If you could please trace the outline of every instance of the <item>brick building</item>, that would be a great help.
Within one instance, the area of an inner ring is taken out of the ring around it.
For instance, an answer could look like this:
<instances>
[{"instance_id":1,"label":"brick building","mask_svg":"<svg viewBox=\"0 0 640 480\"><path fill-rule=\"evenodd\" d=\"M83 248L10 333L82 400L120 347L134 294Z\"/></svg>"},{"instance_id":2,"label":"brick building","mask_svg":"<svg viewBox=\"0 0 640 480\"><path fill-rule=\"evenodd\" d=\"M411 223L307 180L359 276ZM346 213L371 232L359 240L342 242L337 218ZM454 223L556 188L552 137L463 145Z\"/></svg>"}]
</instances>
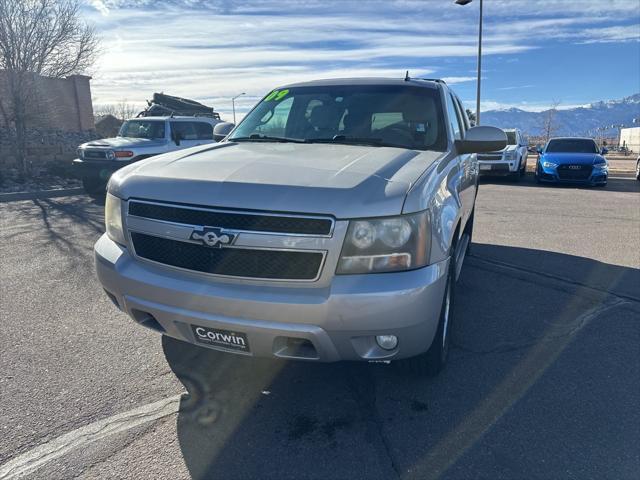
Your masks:
<instances>
[{"instance_id":1,"label":"brick building","mask_svg":"<svg viewBox=\"0 0 640 480\"><path fill-rule=\"evenodd\" d=\"M64 78L53 78L34 75L27 127L27 160L34 166L53 161L63 162L72 159L78 144L95 137L95 130L89 76L75 75ZM12 136L12 125L7 125L3 115L0 115L0 167L15 167L16 158L11 140ZM9 96L8 75L6 71L0 69L0 102L4 110L11 116Z\"/></svg>"}]
</instances>

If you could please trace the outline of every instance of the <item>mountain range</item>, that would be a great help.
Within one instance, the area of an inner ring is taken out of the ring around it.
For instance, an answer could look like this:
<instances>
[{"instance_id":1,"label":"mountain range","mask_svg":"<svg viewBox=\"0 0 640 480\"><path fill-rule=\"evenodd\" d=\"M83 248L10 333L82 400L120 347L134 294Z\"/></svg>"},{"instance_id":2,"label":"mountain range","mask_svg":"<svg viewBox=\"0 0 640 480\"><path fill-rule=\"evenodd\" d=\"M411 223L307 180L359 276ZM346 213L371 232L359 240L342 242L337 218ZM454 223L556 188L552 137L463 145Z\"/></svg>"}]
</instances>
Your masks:
<instances>
[{"instance_id":1,"label":"mountain range","mask_svg":"<svg viewBox=\"0 0 640 480\"><path fill-rule=\"evenodd\" d=\"M557 109L553 118L554 129L552 135L578 135L593 136L597 135L612 136L617 136L617 127L612 128L613 125L640 126L640 92L619 100L600 101L589 105L567 109ZM484 125L490 125L502 128L519 128L528 136L538 136L543 134L542 130L545 120L549 115L549 110L538 112L527 111L517 108L483 111L480 122ZM597 133L598 128L602 129ZM632 122L636 119L636 124Z\"/></svg>"}]
</instances>

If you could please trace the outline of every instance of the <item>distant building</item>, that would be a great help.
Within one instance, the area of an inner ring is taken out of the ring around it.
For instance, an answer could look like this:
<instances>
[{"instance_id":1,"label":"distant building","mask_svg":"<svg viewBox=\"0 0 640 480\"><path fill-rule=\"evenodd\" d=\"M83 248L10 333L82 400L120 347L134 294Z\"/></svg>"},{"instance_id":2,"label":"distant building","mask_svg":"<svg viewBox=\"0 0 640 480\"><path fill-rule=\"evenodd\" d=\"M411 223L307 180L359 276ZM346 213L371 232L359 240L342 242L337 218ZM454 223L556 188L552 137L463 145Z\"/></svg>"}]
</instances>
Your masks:
<instances>
[{"instance_id":1,"label":"distant building","mask_svg":"<svg viewBox=\"0 0 640 480\"><path fill-rule=\"evenodd\" d=\"M90 84L91 77L80 75L74 75L64 78L52 78L33 74L25 80L31 83L31 91L28 108L28 128L64 132L83 132L95 129L94 123ZM6 113L11 117L11 110L8 72L0 69L0 100ZM0 128L10 126L4 124L4 115L0 115Z\"/></svg>"},{"instance_id":2,"label":"distant building","mask_svg":"<svg viewBox=\"0 0 640 480\"><path fill-rule=\"evenodd\" d=\"M75 75L64 78L52 78L32 74L23 80L29 84L28 108L25 116L27 120L26 139L26 160L32 167L37 168L49 162L68 163L74 156L78 145L96 137L90 86L90 76ZM14 127L9 78L9 72L0 69L0 169L18 167L12 131Z\"/></svg>"},{"instance_id":3,"label":"distant building","mask_svg":"<svg viewBox=\"0 0 640 480\"><path fill-rule=\"evenodd\" d=\"M103 138L110 138L116 136L123 122L121 120L110 114L99 116L95 116L95 126L98 137Z\"/></svg>"},{"instance_id":4,"label":"distant building","mask_svg":"<svg viewBox=\"0 0 640 480\"><path fill-rule=\"evenodd\" d=\"M640 127L633 127L631 128L622 128L620 131L620 135L619 146L622 147L626 146L630 151L635 152L640 152Z\"/></svg>"}]
</instances>

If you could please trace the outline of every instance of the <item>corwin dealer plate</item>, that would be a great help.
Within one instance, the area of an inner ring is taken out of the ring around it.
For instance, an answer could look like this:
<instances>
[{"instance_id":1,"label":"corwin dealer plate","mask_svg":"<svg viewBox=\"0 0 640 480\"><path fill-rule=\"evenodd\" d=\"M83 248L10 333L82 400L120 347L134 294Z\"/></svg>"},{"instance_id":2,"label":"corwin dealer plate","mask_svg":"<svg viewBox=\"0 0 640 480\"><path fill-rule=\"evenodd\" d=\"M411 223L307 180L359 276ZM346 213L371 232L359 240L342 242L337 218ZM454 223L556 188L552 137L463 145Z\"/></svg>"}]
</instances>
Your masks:
<instances>
[{"instance_id":1,"label":"corwin dealer plate","mask_svg":"<svg viewBox=\"0 0 640 480\"><path fill-rule=\"evenodd\" d=\"M211 328L194 325L191 326L196 342L214 347L219 347L244 352L250 352L250 350L246 334L239 332Z\"/></svg>"}]
</instances>

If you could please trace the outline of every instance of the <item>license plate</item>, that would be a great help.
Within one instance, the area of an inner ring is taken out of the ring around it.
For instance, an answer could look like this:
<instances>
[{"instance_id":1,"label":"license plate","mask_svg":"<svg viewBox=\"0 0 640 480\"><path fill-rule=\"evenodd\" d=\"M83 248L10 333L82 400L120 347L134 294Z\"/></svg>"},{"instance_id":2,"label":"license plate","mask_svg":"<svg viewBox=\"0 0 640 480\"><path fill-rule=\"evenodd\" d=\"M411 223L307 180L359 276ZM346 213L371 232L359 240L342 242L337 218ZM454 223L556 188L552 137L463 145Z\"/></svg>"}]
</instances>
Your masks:
<instances>
[{"instance_id":1,"label":"license plate","mask_svg":"<svg viewBox=\"0 0 640 480\"><path fill-rule=\"evenodd\" d=\"M480 170L490 170L492 169L492 165L481 164L480 166Z\"/></svg>"},{"instance_id":2,"label":"license plate","mask_svg":"<svg viewBox=\"0 0 640 480\"><path fill-rule=\"evenodd\" d=\"M194 325L191 326L196 342L211 346L220 347L228 349L246 352L249 352L250 350L247 338L245 334L240 332L205 327Z\"/></svg>"}]
</instances>

